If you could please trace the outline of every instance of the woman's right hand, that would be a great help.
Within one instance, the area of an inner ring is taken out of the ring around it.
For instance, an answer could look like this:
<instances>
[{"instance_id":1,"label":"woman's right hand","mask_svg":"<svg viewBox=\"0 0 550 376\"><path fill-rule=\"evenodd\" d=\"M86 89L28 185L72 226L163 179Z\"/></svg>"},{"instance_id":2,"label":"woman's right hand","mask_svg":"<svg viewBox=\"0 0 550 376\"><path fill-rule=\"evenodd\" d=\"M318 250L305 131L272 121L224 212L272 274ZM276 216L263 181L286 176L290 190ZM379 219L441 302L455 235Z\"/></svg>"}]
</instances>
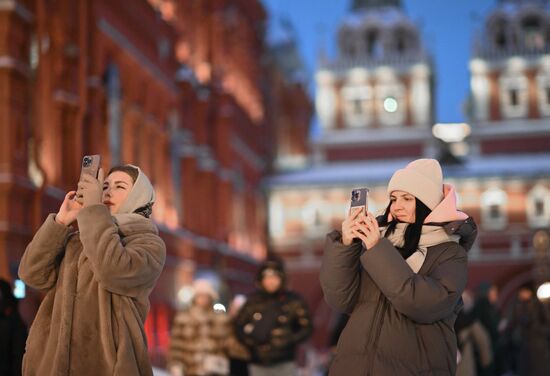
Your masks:
<instances>
[{"instance_id":1,"label":"woman's right hand","mask_svg":"<svg viewBox=\"0 0 550 376\"><path fill-rule=\"evenodd\" d=\"M355 226L356 223L359 219L359 217L363 210L361 207L355 207L350 210L350 213L347 218L343 221L342 226L342 243L348 247L353 241L354 237L353 230L356 229Z\"/></svg>"},{"instance_id":2,"label":"woman's right hand","mask_svg":"<svg viewBox=\"0 0 550 376\"><path fill-rule=\"evenodd\" d=\"M82 206L79 202L75 200L76 191L69 191L65 196L64 200L60 207L58 212L55 217L55 221L60 224L67 226L71 225L75 221L78 214Z\"/></svg>"}]
</instances>

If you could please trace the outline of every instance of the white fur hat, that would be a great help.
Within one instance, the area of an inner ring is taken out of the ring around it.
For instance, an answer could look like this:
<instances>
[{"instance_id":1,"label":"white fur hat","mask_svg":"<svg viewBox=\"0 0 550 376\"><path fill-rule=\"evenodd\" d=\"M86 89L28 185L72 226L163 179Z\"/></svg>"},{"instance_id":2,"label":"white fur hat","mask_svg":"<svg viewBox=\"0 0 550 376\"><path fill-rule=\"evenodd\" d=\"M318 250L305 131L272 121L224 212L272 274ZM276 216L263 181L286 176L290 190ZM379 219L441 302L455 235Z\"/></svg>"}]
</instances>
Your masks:
<instances>
[{"instance_id":1,"label":"white fur hat","mask_svg":"<svg viewBox=\"0 0 550 376\"><path fill-rule=\"evenodd\" d=\"M437 160L433 159L418 159L408 164L404 169L400 169L395 172L389 182L387 191L389 195L394 191L404 191L414 196L424 203L431 211L444 199L443 190L443 179L441 166Z\"/></svg>"},{"instance_id":2,"label":"white fur hat","mask_svg":"<svg viewBox=\"0 0 550 376\"><path fill-rule=\"evenodd\" d=\"M205 294L210 296L213 301L217 301L219 297L211 282L206 279L198 279L194 281L193 286L193 295L195 296L199 294Z\"/></svg>"}]
</instances>

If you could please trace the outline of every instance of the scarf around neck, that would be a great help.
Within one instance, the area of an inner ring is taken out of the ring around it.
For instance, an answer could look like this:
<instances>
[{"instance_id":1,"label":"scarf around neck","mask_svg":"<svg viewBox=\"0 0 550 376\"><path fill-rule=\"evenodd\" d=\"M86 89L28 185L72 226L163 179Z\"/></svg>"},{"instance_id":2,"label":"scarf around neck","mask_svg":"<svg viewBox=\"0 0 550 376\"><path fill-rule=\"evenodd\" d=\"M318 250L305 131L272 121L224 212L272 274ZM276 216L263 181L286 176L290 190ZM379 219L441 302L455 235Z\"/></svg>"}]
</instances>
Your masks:
<instances>
[{"instance_id":1,"label":"scarf around neck","mask_svg":"<svg viewBox=\"0 0 550 376\"><path fill-rule=\"evenodd\" d=\"M448 235L442 226L422 225L422 231L417 250L410 256L406 260L407 263L416 274L419 271L426 257L428 248L435 245L450 241L458 243L460 238L458 235ZM387 236L388 240L396 247L403 247L404 243L404 236L407 225L407 223L398 223L393 233ZM380 227L381 237L385 234L387 227Z\"/></svg>"}]
</instances>

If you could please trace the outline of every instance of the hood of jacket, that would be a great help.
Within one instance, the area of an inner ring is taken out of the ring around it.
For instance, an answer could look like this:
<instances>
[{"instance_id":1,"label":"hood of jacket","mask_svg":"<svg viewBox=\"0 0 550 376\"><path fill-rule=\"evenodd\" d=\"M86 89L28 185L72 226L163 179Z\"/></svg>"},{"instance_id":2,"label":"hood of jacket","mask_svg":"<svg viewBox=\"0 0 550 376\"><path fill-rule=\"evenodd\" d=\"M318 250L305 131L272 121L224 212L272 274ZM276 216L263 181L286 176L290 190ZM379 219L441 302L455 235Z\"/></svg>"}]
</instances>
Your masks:
<instances>
[{"instance_id":1,"label":"hood of jacket","mask_svg":"<svg viewBox=\"0 0 550 376\"><path fill-rule=\"evenodd\" d=\"M456 200L456 193L454 187L449 184L444 184L444 198L427 217L424 223L427 225L439 225L443 227L447 234L460 236L459 244L467 251L470 250L477 236L477 226L473 218L462 212L457 209Z\"/></svg>"}]
</instances>

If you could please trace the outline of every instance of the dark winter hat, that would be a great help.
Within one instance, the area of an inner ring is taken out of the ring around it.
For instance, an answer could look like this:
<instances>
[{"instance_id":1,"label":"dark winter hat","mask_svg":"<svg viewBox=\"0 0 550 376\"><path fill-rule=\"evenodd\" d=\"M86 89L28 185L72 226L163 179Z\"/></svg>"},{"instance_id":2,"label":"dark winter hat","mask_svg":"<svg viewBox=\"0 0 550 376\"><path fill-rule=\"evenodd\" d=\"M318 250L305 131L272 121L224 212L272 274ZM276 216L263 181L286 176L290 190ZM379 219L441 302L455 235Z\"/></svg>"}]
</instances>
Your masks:
<instances>
[{"instance_id":1,"label":"dark winter hat","mask_svg":"<svg viewBox=\"0 0 550 376\"><path fill-rule=\"evenodd\" d=\"M284 266L281 260L272 258L265 260L260 266L257 276L257 282L261 282L264 277L270 273L274 273L280 276L284 280L286 276L284 269Z\"/></svg>"}]
</instances>

